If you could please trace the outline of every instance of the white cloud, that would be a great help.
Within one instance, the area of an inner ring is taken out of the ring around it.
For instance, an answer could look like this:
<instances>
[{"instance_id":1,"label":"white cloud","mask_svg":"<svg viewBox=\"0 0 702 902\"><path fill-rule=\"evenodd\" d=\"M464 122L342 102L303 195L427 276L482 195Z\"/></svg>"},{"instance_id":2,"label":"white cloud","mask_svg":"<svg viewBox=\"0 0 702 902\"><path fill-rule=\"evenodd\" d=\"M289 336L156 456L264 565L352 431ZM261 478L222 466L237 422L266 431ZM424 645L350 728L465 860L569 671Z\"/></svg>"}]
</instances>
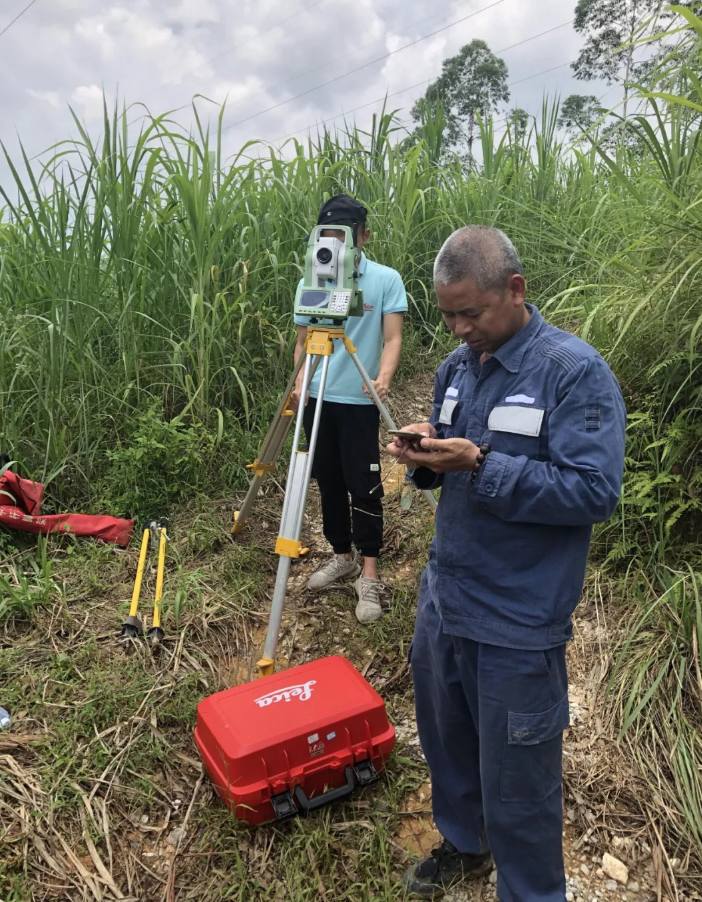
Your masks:
<instances>
[{"instance_id":1,"label":"white cloud","mask_svg":"<svg viewBox=\"0 0 702 902\"><path fill-rule=\"evenodd\" d=\"M27 94L34 98L44 102L57 109L61 107L60 99L58 93L54 91L37 91L27 87Z\"/></svg>"},{"instance_id":2,"label":"white cloud","mask_svg":"<svg viewBox=\"0 0 702 902\"><path fill-rule=\"evenodd\" d=\"M113 56L116 48L116 42L109 32L109 26L105 21L94 18L82 19L77 22L75 26L75 33L84 41L92 44L98 49L102 56L109 59Z\"/></svg>"},{"instance_id":3,"label":"white cloud","mask_svg":"<svg viewBox=\"0 0 702 902\"><path fill-rule=\"evenodd\" d=\"M176 21L187 25L194 26L207 22L220 22L220 10L216 2L212 0L181 0L177 4L169 9L167 14L170 21Z\"/></svg>"},{"instance_id":4,"label":"white cloud","mask_svg":"<svg viewBox=\"0 0 702 902\"><path fill-rule=\"evenodd\" d=\"M172 27L163 22L161 13L157 10L135 11L121 7L112 7L106 14L82 18L76 23L75 32L80 40L94 47L106 61L115 60L121 68L131 56L141 72L157 69L157 80L178 85L185 73L193 72L200 78L214 75L205 55L194 47L192 41L182 33L177 35Z\"/></svg>"},{"instance_id":5,"label":"white cloud","mask_svg":"<svg viewBox=\"0 0 702 902\"><path fill-rule=\"evenodd\" d=\"M254 94L261 98L263 87L260 77L252 75L240 81L236 82L222 81L216 83L211 94L211 98L220 104L226 102L228 108L236 104L239 104L247 98ZM261 102L265 104L266 97L264 95Z\"/></svg>"},{"instance_id":6,"label":"white cloud","mask_svg":"<svg viewBox=\"0 0 702 902\"><path fill-rule=\"evenodd\" d=\"M75 105L81 108L84 117L89 120L103 117L103 90L95 84L87 86L80 86L73 91L71 98Z\"/></svg>"},{"instance_id":7,"label":"white cloud","mask_svg":"<svg viewBox=\"0 0 702 902\"><path fill-rule=\"evenodd\" d=\"M472 12L488 1L444 0L427 5L426 0L351 0L332 2L308 0L133 0L54 0L32 7L4 37L0 57L0 83L4 86L3 124L13 157L16 151L15 130L31 155L51 143L77 134L67 105L70 101L96 141L100 135L104 86L110 111L117 99L133 108L141 101L156 115L168 109L187 132L193 125L192 97L197 93L222 103L228 94L224 126L243 121L225 132L225 153L233 153L254 138L273 139L306 126L370 103L386 93L401 92L387 102L405 118L425 85L404 91L407 87L439 75L442 61L475 37L484 38L495 52L572 18L575 0L508 0L405 50L398 49ZM503 53L514 85L509 106L521 106L538 115L544 89L552 93L603 93L600 85L576 82L567 66L525 82L520 80L575 57L582 41L569 26ZM366 129L383 100L350 116ZM198 101L198 110L215 128L217 107ZM321 84L360 66L362 70L327 85ZM393 50L399 52L364 68L364 64ZM0 160L0 182L4 183L9 171Z\"/></svg>"}]
</instances>

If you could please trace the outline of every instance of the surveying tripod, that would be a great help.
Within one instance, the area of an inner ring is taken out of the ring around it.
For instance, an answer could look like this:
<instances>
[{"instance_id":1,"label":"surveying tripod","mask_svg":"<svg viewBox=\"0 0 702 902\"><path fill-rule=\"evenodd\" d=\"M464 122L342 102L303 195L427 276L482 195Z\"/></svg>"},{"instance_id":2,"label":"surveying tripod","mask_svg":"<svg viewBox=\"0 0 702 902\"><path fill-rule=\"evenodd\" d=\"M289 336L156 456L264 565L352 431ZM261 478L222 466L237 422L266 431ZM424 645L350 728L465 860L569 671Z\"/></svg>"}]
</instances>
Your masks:
<instances>
[{"instance_id":1,"label":"surveying tripod","mask_svg":"<svg viewBox=\"0 0 702 902\"><path fill-rule=\"evenodd\" d=\"M357 355L356 348L341 327L309 325L305 349L298 359L274 418L256 460L248 466L254 474L248 491L240 510L236 513L232 533L237 534L241 532L248 518L265 475L273 470L277 458L283 446L295 413L290 406L290 400L299 372L304 367L303 380L296 419L292 450L279 533L274 551L280 556L263 656L257 665L261 676L271 675L274 670L277 645L292 558L298 558L302 550L300 539L302 530L304 510L308 493L330 359L336 338L342 340L388 429L397 429L388 411L380 399L365 368ZM299 450L305 402L311 381L321 361L321 371L317 401L307 451ZM436 510L437 502L431 491L423 491L432 509Z\"/></svg>"}]
</instances>

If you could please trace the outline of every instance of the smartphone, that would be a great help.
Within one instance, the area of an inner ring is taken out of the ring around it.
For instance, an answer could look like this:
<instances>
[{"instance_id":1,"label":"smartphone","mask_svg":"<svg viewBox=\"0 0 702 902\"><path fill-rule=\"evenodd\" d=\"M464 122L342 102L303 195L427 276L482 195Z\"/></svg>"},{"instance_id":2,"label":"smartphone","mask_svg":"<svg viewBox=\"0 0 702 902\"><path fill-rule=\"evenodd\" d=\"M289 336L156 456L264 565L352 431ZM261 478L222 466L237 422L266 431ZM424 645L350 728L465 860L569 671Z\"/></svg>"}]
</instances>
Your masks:
<instances>
[{"instance_id":1,"label":"smartphone","mask_svg":"<svg viewBox=\"0 0 702 902\"><path fill-rule=\"evenodd\" d=\"M389 434L403 439L415 445L418 445L422 438L429 437L423 433L418 433L400 430L388 430Z\"/></svg>"}]
</instances>

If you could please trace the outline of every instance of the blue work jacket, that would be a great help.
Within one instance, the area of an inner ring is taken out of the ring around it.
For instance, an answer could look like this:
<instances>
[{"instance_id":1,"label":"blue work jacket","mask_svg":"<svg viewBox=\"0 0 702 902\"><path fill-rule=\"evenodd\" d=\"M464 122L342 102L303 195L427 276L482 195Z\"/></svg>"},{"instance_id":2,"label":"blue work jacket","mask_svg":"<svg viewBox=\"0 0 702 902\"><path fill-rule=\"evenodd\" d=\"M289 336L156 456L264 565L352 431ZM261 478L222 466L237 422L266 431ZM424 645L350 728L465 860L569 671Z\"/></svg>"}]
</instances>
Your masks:
<instances>
[{"instance_id":1,"label":"blue work jacket","mask_svg":"<svg viewBox=\"0 0 702 902\"><path fill-rule=\"evenodd\" d=\"M623 477L626 413L619 386L608 365L595 349L576 337L546 323L536 308L529 304L530 321L481 365L479 352L462 345L447 358L436 373L432 422L440 438L464 437L478 445L488 442L492 450L476 476L467 471L438 475L423 467L408 474L419 488L442 488L436 518L436 531L421 584L441 613L446 632L485 643L507 647L539 650L563 644L572 638L571 616L582 591L592 524L606 520L616 509Z\"/></svg>"}]
</instances>

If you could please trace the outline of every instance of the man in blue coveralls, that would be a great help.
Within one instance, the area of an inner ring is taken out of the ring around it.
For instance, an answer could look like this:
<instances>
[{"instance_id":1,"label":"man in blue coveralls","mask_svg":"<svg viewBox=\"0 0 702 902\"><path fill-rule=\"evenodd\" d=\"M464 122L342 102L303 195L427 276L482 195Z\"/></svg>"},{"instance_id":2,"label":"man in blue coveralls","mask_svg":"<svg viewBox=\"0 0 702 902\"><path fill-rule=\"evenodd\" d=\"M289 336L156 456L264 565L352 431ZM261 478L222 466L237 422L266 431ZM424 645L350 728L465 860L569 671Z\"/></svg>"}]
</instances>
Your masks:
<instances>
[{"instance_id":1,"label":"man in blue coveralls","mask_svg":"<svg viewBox=\"0 0 702 902\"><path fill-rule=\"evenodd\" d=\"M569 722L566 644L572 637L571 616L582 590L592 525L607 519L616 508L622 483L626 414L618 384L604 359L587 343L546 323L535 307L526 303L522 264L508 237L496 229L469 225L451 234L434 263L435 290L444 322L463 342L437 370L431 421L403 428L423 435L417 447L396 438L387 451L408 462L410 476L419 488L442 488L428 565L422 576L411 656L419 736L431 772L434 822L445 840L430 856L416 863L405 875L406 889L419 897L434 898L467 876L486 873L495 861L500 902L565 902L565 878L562 848L562 734Z\"/></svg>"}]
</instances>

